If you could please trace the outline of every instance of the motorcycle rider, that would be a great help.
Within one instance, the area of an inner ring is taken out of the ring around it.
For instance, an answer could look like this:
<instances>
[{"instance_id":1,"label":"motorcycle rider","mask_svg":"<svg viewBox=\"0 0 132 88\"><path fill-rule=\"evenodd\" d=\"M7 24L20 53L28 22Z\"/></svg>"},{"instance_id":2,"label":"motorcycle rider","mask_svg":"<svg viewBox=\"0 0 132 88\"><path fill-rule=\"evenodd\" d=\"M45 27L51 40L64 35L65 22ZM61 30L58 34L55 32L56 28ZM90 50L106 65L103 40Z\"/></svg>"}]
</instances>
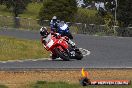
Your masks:
<instances>
[{"instance_id":1,"label":"motorcycle rider","mask_svg":"<svg viewBox=\"0 0 132 88\"><path fill-rule=\"evenodd\" d=\"M58 30L58 25L59 21L57 20L57 16L53 16L51 22L50 21L51 32L57 32Z\"/></svg>"},{"instance_id":2,"label":"motorcycle rider","mask_svg":"<svg viewBox=\"0 0 132 88\"><path fill-rule=\"evenodd\" d=\"M53 16L51 22L50 21L51 32L56 32L62 35L63 36L67 36L71 39L73 39L72 35L69 35L69 33L62 32L62 33L59 32L59 28L61 31L60 27L66 25L67 25L64 21L60 21L56 19L58 18L55 16ZM66 30L69 30L69 26L68 29ZM71 34L71 33L70 32L70 34Z\"/></svg>"},{"instance_id":3,"label":"motorcycle rider","mask_svg":"<svg viewBox=\"0 0 132 88\"><path fill-rule=\"evenodd\" d=\"M61 21L61 22L57 20L57 16L53 16L51 21L50 24L51 29L51 33L58 33L59 28L58 30L59 26L60 25L64 24L64 21ZM75 43L69 39L69 42L74 48L75 44ZM66 36L68 34L61 34L61 36ZM70 38L73 39L73 38L74 37ZM60 34L60 33L59 32L59 34Z\"/></svg>"},{"instance_id":4,"label":"motorcycle rider","mask_svg":"<svg viewBox=\"0 0 132 88\"><path fill-rule=\"evenodd\" d=\"M50 31L49 33L46 27L41 27L40 32L42 38L45 39L50 33ZM53 34L51 31L51 35L55 35L56 37L57 38L61 36L61 34L53 32ZM73 46L75 46L75 44L76 43L72 42L69 38L67 42ZM47 42L43 41L45 42L41 42L45 44Z\"/></svg>"},{"instance_id":5,"label":"motorcycle rider","mask_svg":"<svg viewBox=\"0 0 132 88\"><path fill-rule=\"evenodd\" d=\"M68 24L63 21L60 21L59 25L58 23L58 33L59 33L63 36L67 36L68 38L73 39L73 37L69 30Z\"/></svg>"},{"instance_id":6,"label":"motorcycle rider","mask_svg":"<svg viewBox=\"0 0 132 88\"><path fill-rule=\"evenodd\" d=\"M46 44L47 42L45 40L46 38L49 34L49 32L48 32L46 27L41 27L40 32L41 36L43 40L42 39L42 43Z\"/></svg>"},{"instance_id":7,"label":"motorcycle rider","mask_svg":"<svg viewBox=\"0 0 132 88\"><path fill-rule=\"evenodd\" d=\"M40 32L42 38L42 42L45 46L47 43L46 37L47 38L49 34L56 36L56 38L60 38L61 35L58 33L52 33L48 32L47 28L45 27L41 27ZM75 43L73 42L69 39L67 41L70 45L75 46ZM52 59L56 59L56 55L52 54Z\"/></svg>"},{"instance_id":8,"label":"motorcycle rider","mask_svg":"<svg viewBox=\"0 0 132 88\"><path fill-rule=\"evenodd\" d=\"M51 22L50 23L51 33L56 32L62 35L63 36L69 36L70 39L73 39L73 37L68 35L70 34L68 33L64 33L66 32L61 33L59 32L60 26L67 25L64 21L60 21L56 19L58 18L55 16L53 16ZM69 26L68 29L66 30L69 30Z\"/></svg>"},{"instance_id":9,"label":"motorcycle rider","mask_svg":"<svg viewBox=\"0 0 132 88\"><path fill-rule=\"evenodd\" d=\"M48 41L47 42L47 38L50 33L50 31L49 33L46 27L41 27L40 32L40 34L42 38L41 42L42 40L42 44L46 45ZM52 60L56 59L57 56L52 53L51 55L50 53L50 55L52 59ZM54 34L52 33L51 33L52 35ZM56 36L57 36L57 35L56 34Z\"/></svg>"}]
</instances>

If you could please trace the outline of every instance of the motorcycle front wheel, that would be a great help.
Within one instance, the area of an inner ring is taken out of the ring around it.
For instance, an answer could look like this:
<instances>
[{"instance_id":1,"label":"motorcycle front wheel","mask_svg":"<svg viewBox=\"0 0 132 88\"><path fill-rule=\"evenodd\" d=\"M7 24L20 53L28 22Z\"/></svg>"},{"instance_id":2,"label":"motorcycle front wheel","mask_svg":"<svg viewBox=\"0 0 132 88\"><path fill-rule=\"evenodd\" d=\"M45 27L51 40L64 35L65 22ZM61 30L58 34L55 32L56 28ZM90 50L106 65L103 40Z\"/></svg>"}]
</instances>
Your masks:
<instances>
[{"instance_id":1,"label":"motorcycle front wheel","mask_svg":"<svg viewBox=\"0 0 132 88\"><path fill-rule=\"evenodd\" d=\"M69 54L65 51L67 50L62 51L58 48L56 48L55 51L58 55L59 57L65 61L69 61L70 59Z\"/></svg>"}]
</instances>

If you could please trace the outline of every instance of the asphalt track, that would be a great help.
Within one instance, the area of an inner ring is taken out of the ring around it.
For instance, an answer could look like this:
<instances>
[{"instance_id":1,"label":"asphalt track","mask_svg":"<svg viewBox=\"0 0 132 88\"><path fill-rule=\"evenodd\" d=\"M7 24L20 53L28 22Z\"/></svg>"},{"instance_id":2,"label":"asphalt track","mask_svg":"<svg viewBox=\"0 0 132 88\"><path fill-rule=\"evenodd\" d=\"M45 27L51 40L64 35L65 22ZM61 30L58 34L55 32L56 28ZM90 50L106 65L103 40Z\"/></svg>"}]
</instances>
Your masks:
<instances>
[{"instance_id":1,"label":"asphalt track","mask_svg":"<svg viewBox=\"0 0 132 88\"><path fill-rule=\"evenodd\" d=\"M76 42L77 46L81 48L87 49L87 50L91 51L91 54L87 56L85 56L82 60L78 61L77 60L65 61L53 61L45 60L33 61L15 62L10 62L4 63L0 62L0 69L45 69L59 69L68 68L66 69L75 68L83 68L81 67L88 68L132 68L132 38L126 37L128 38L116 37L105 37L93 36L77 34L78 35L74 35L74 42ZM18 30L1 30L0 32L0 36L1 35L11 36L23 39L26 39L39 40L40 38L39 32L22 31Z\"/></svg>"}]
</instances>

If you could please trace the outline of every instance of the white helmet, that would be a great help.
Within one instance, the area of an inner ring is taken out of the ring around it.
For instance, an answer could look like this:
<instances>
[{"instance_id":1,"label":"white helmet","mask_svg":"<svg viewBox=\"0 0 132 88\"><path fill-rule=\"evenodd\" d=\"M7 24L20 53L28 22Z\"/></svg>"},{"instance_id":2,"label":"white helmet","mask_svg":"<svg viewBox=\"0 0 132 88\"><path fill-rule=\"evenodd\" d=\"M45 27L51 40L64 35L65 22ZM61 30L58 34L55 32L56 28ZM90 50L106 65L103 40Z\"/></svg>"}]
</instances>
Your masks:
<instances>
[{"instance_id":1,"label":"white helmet","mask_svg":"<svg viewBox=\"0 0 132 88\"><path fill-rule=\"evenodd\" d=\"M53 20L57 20L57 16L53 16L52 19Z\"/></svg>"},{"instance_id":2,"label":"white helmet","mask_svg":"<svg viewBox=\"0 0 132 88\"><path fill-rule=\"evenodd\" d=\"M44 32L42 31L47 30L47 28L45 27L41 27L40 30L40 32Z\"/></svg>"}]
</instances>

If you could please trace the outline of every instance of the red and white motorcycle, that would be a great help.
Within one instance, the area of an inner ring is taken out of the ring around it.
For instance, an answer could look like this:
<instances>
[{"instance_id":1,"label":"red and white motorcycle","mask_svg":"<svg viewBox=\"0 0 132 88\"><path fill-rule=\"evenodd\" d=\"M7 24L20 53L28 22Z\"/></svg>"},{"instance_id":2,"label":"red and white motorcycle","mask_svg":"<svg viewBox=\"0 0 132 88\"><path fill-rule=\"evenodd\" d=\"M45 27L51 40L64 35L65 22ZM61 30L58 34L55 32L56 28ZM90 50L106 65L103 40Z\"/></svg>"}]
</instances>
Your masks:
<instances>
[{"instance_id":1,"label":"red and white motorcycle","mask_svg":"<svg viewBox=\"0 0 132 88\"><path fill-rule=\"evenodd\" d=\"M45 38L41 38L41 41L45 40L46 41L45 45L43 42L43 45L47 51L51 51L53 55L55 58L53 59L61 57L60 58L65 61L69 61L71 59L75 59L80 60L84 57L83 56L81 52L77 47L73 47L69 44L68 44L67 40L68 42L68 37L65 36L61 37L63 36L59 36L51 35L51 33L44 39Z\"/></svg>"}]
</instances>

